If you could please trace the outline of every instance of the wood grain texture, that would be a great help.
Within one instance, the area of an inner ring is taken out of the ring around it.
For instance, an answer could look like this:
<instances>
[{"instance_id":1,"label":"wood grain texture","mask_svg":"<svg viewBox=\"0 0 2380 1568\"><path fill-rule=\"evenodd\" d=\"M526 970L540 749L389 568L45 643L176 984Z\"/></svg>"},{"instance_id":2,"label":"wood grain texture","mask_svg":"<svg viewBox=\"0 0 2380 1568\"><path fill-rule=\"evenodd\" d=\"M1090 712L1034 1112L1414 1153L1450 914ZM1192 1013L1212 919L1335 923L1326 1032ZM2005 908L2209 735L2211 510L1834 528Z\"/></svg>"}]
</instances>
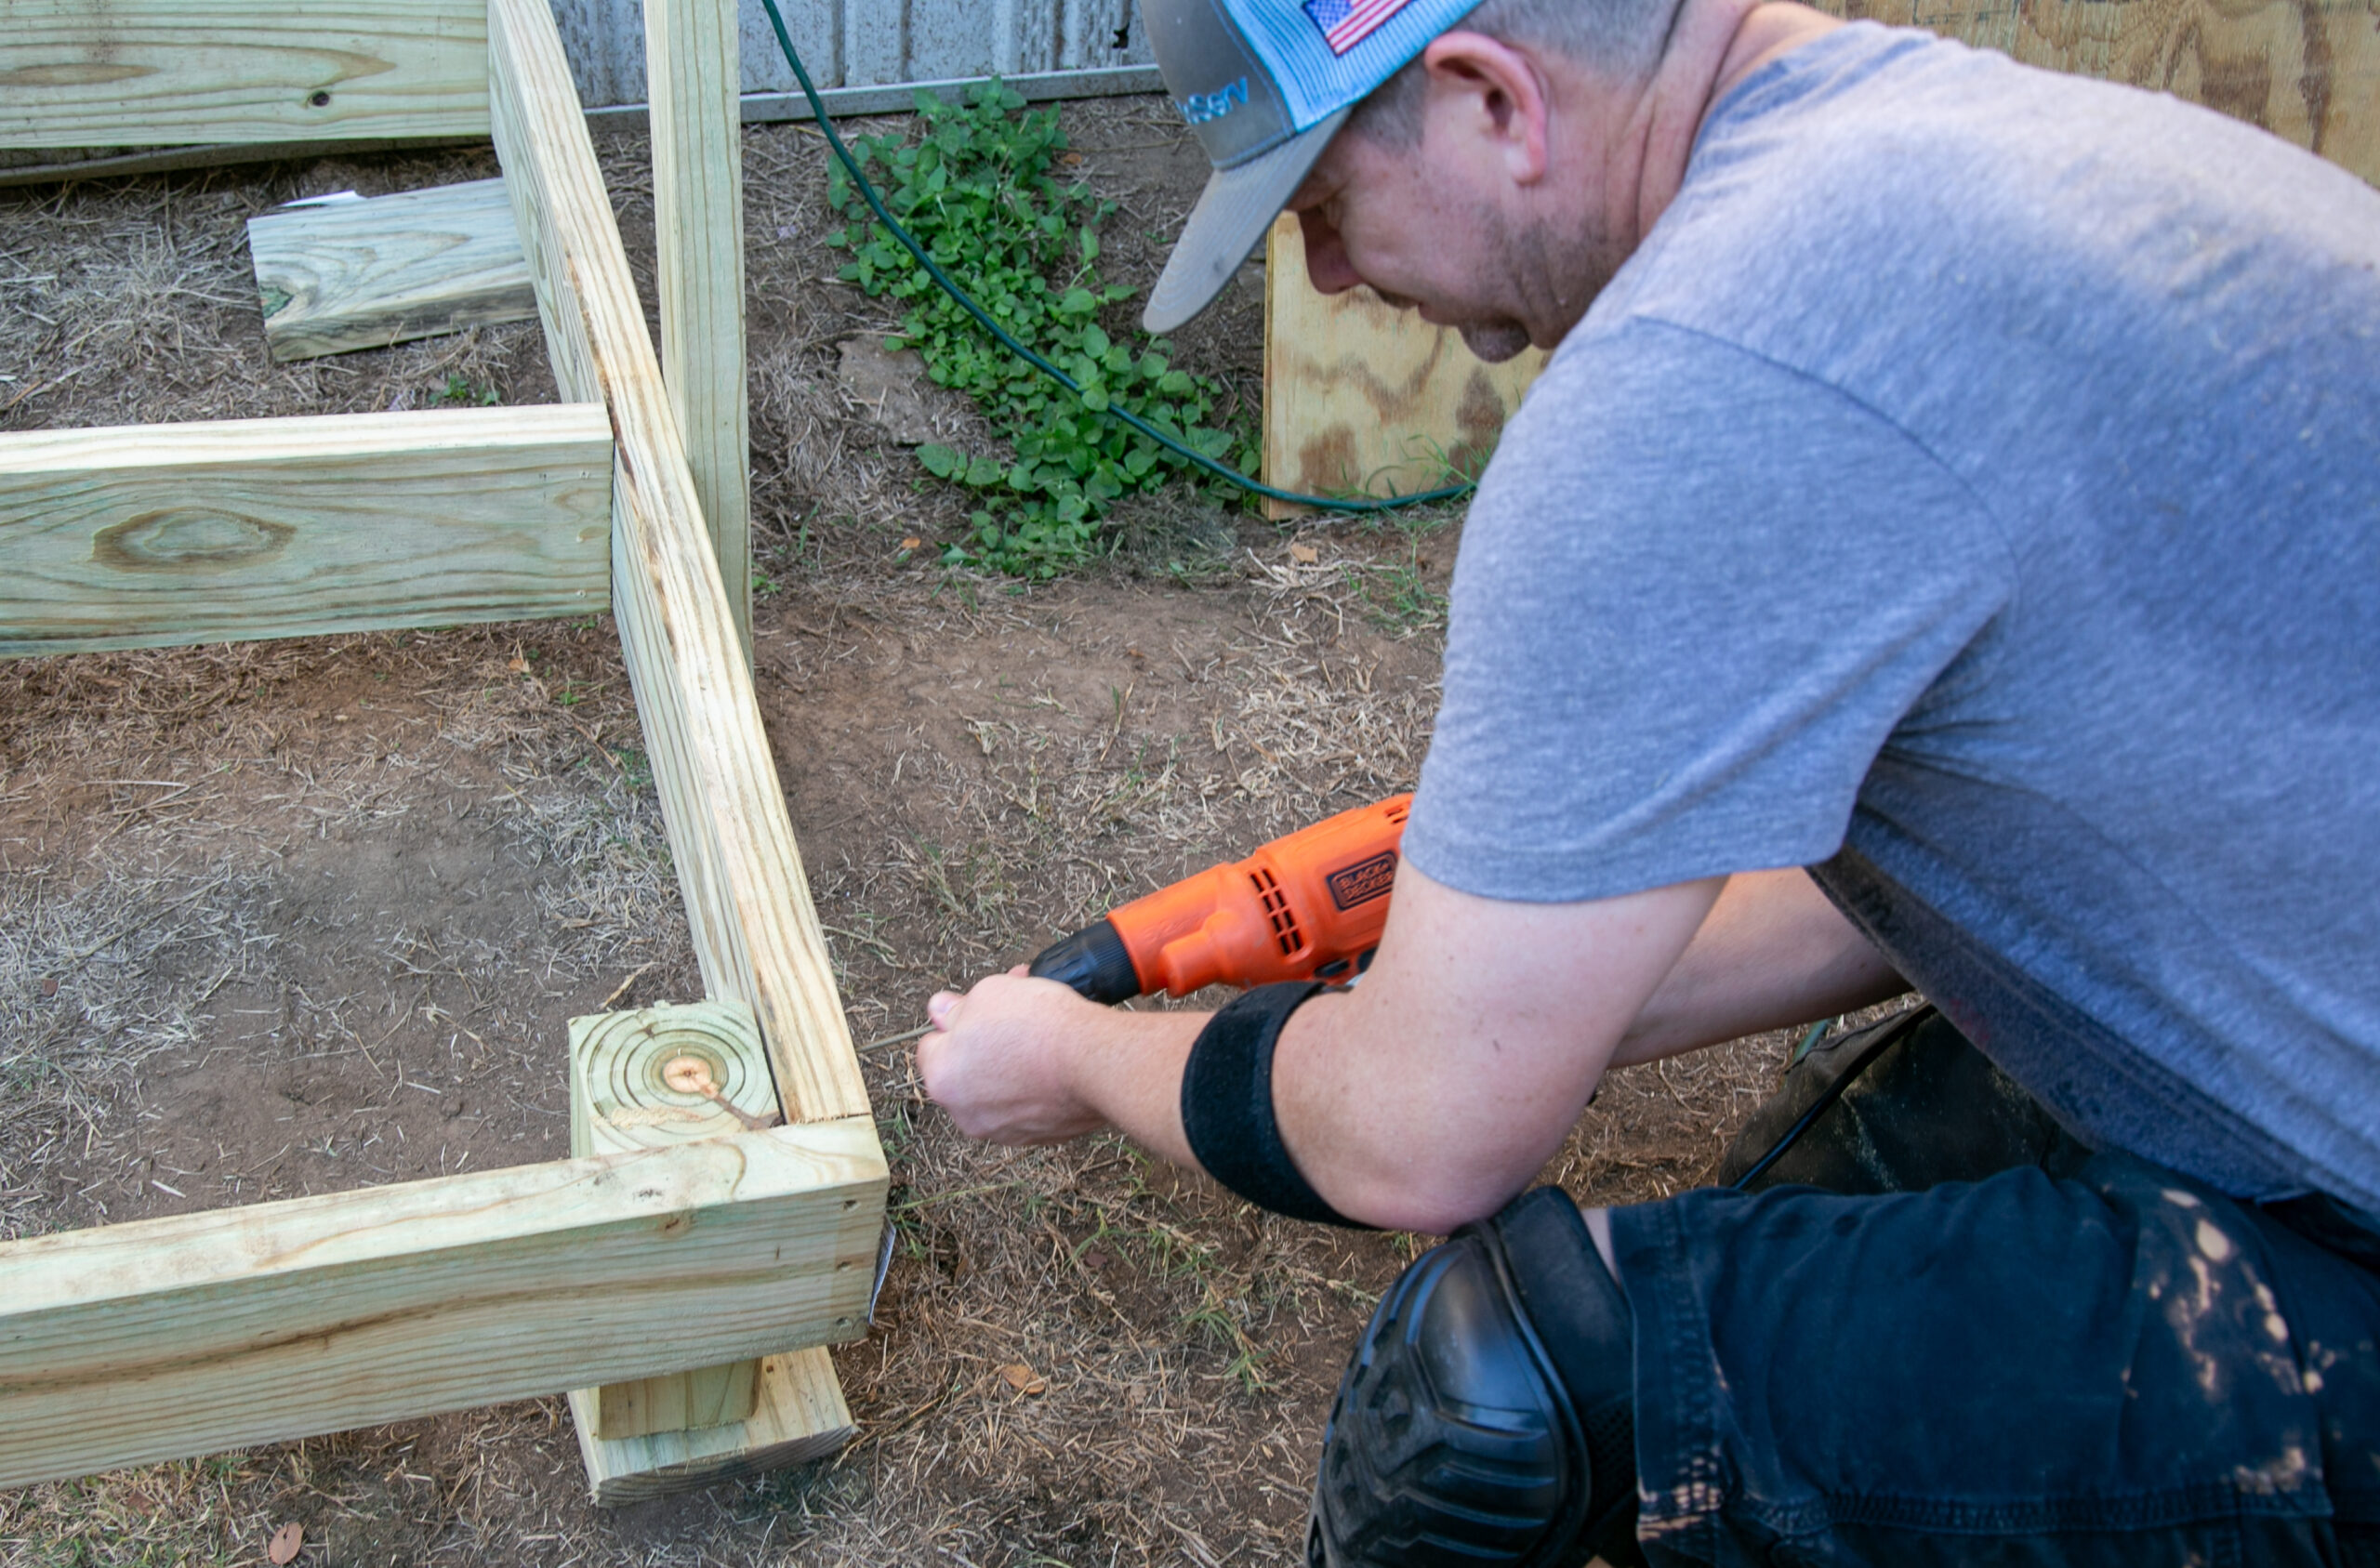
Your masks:
<instances>
[{"instance_id":1,"label":"wood grain texture","mask_svg":"<svg viewBox=\"0 0 2380 1568\"><path fill-rule=\"evenodd\" d=\"M573 1018L570 1023L570 1104L572 1153L577 1156L615 1153L747 1130L778 1113L777 1100L759 1024L751 1008L740 1003L704 1002ZM699 1064L699 1081L681 1070Z\"/></svg>"},{"instance_id":2,"label":"wood grain texture","mask_svg":"<svg viewBox=\"0 0 2380 1568\"><path fill-rule=\"evenodd\" d=\"M281 210L249 219L246 229L264 315L268 347L274 359L284 362L375 347L536 316L536 300L509 198L499 178L359 200Z\"/></svg>"},{"instance_id":3,"label":"wood grain texture","mask_svg":"<svg viewBox=\"0 0 2380 1568\"><path fill-rule=\"evenodd\" d=\"M745 322L738 28L734 0L647 0L644 8L657 248L657 283L663 378L682 436L696 494L714 540L721 578L748 662L750 644L749 482Z\"/></svg>"},{"instance_id":4,"label":"wood grain texture","mask_svg":"<svg viewBox=\"0 0 2380 1568\"><path fill-rule=\"evenodd\" d=\"M1303 242L1295 218L1284 214L1267 236L1263 468L1265 482L1311 494L1408 494L1451 482L1455 474L1475 474L1547 356L1532 349L1503 364L1488 365L1469 351L1457 333L1385 304L1368 287L1328 296L1314 290L1305 269ZM1267 502L1268 514L1279 519L1301 510L1286 503Z\"/></svg>"},{"instance_id":5,"label":"wood grain texture","mask_svg":"<svg viewBox=\"0 0 2380 1568\"><path fill-rule=\"evenodd\" d=\"M732 1134L776 1120L776 1100L757 1021L749 1008L738 1003L696 1003L574 1018L570 1023L569 1065L571 1153L576 1157L627 1152ZM602 1385L588 1391L587 1403L598 1437L612 1440L744 1421L754 1413L759 1374L758 1360L743 1361Z\"/></svg>"},{"instance_id":6,"label":"wood grain texture","mask_svg":"<svg viewBox=\"0 0 2380 1568\"><path fill-rule=\"evenodd\" d=\"M568 396L605 399L615 432L614 603L708 997L747 1002L760 1018L784 1113L793 1123L866 1113L868 1103L717 563L550 13L541 0L489 0L496 145L516 205L558 382Z\"/></svg>"},{"instance_id":7,"label":"wood grain texture","mask_svg":"<svg viewBox=\"0 0 2380 1568\"><path fill-rule=\"evenodd\" d=\"M484 0L371 0L362 5L298 0L264 5L238 0L0 0L0 148L145 146L486 135L487 127Z\"/></svg>"},{"instance_id":8,"label":"wood grain texture","mask_svg":"<svg viewBox=\"0 0 2380 1568\"><path fill-rule=\"evenodd\" d=\"M608 598L612 442L601 406L577 404L112 428L0 434L0 654L48 653L589 613Z\"/></svg>"},{"instance_id":9,"label":"wood grain texture","mask_svg":"<svg viewBox=\"0 0 2380 1568\"><path fill-rule=\"evenodd\" d=\"M603 1384L583 1392L590 1396L595 1436L607 1442L726 1425L740 1427L756 1410L760 1362L755 1357L711 1366Z\"/></svg>"},{"instance_id":10,"label":"wood grain texture","mask_svg":"<svg viewBox=\"0 0 2380 1568\"><path fill-rule=\"evenodd\" d=\"M2380 9L2370 0L1815 0L1820 8L1836 15L1925 28L1973 45L2002 51L2023 62L2168 92L2248 122L2321 153L2369 181L2380 183Z\"/></svg>"},{"instance_id":11,"label":"wood grain texture","mask_svg":"<svg viewBox=\"0 0 2380 1568\"><path fill-rule=\"evenodd\" d=\"M887 1177L871 1119L860 1117L586 1160L565 1161L0 1243L0 1485L12 1485L549 1393L588 1379L618 1379L851 1337L865 1319Z\"/></svg>"},{"instance_id":12,"label":"wood grain texture","mask_svg":"<svg viewBox=\"0 0 2380 1568\"><path fill-rule=\"evenodd\" d=\"M743 1423L610 1441L594 1436L583 1391L569 1396L594 1500L599 1506L615 1507L748 1477L819 1458L842 1446L856 1431L826 1351L819 1348L763 1358L754 1414Z\"/></svg>"}]
</instances>

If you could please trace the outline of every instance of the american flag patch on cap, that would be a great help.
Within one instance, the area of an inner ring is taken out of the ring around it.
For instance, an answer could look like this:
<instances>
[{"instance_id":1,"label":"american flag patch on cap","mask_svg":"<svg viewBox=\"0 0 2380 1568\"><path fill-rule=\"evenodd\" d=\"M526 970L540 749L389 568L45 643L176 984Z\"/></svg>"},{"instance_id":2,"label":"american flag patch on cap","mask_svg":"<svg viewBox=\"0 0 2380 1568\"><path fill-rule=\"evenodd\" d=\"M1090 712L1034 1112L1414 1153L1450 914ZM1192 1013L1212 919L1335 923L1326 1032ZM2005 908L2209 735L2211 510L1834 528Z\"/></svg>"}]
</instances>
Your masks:
<instances>
[{"instance_id":1,"label":"american flag patch on cap","mask_svg":"<svg viewBox=\"0 0 2380 1568\"><path fill-rule=\"evenodd\" d=\"M1410 0L1303 0L1302 9L1320 31L1334 55L1343 55L1407 7Z\"/></svg>"}]
</instances>

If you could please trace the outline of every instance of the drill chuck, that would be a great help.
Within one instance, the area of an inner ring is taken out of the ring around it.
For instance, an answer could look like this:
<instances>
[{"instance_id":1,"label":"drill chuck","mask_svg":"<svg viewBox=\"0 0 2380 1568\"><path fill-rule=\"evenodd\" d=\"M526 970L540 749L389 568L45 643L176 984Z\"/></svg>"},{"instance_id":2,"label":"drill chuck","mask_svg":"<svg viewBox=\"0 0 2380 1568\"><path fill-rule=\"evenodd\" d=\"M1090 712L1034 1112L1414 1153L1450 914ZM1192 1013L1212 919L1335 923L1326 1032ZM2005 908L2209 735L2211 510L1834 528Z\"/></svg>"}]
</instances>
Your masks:
<instances>
[{"instance_id":1,"label":"drill chuck","mask_svg":"<svg viewBox=\"0 0 2380 1568\"><path fill-rule=\"evenodd\" d=\"M1032 976L1058 981L1097 1004L1111 1005L1141 995L1144 989L1123 941L1111 919L1103 918L1051 945L1033 960L1028 971Z\"/></svg>"}]
</instances>

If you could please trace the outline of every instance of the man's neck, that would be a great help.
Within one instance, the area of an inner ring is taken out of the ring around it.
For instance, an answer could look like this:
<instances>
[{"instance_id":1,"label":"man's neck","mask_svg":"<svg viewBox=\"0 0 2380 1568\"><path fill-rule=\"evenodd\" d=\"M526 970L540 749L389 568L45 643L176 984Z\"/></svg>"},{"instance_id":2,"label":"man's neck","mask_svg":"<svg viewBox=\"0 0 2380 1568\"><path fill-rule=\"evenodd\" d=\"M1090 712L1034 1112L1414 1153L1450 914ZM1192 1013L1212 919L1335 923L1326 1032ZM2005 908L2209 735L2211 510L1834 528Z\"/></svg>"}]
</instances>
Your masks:
<instances>
[{"instance_id":1,"label":"man's neck","mask_svg":"<svg viewBox=\"0 0 2380 1568\"><path fill-rule=\"evenodd\" d=\"M1640 244L1681 190L1697 137L1709 112L1726 93L1764 65L1844 24L1794 0L1685 0L1659 67L1635 100L1608 146L1607 186L1615 200L1611 216Z\"/></svg>"}]
</instances>

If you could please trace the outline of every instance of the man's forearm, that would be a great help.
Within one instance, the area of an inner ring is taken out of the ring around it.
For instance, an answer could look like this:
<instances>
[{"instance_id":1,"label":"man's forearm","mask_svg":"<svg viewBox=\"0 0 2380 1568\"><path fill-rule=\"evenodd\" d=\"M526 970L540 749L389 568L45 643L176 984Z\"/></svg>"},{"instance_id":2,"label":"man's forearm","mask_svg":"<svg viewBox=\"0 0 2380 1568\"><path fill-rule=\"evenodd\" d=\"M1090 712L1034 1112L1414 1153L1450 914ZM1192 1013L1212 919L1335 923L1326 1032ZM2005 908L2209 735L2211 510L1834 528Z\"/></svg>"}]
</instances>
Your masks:
<instances>
[{"instance_id":1,"label":"man's forearm","mask_svg":"<svg viewBox=\"0 0 2380 1568\"><path fill-rule=\"evenodd\" d=\"M1639 1062L1870 1006L1907 991L1907 983L1800 868L1739 874L1730 879L1688 947L1622 1037L1613 1064Z\"/></svg>"},{"instance_id":2,"label":"man's forearm","mask_svg":"<svg viewBox=\"0 0 2380 1568\"><path fill-rule=\"evenodd\" d=\"M1101 1008L1097 1025L1086 1031L1078 1048L1076 1080L1084 1097L1106 1123L1153 1153L1178 1166L1198 1167L1184 1132L1180 1107L1182 1078L1191 1048L1210 1012L1142 1011Z\"/></svg>"}]
</instances>

